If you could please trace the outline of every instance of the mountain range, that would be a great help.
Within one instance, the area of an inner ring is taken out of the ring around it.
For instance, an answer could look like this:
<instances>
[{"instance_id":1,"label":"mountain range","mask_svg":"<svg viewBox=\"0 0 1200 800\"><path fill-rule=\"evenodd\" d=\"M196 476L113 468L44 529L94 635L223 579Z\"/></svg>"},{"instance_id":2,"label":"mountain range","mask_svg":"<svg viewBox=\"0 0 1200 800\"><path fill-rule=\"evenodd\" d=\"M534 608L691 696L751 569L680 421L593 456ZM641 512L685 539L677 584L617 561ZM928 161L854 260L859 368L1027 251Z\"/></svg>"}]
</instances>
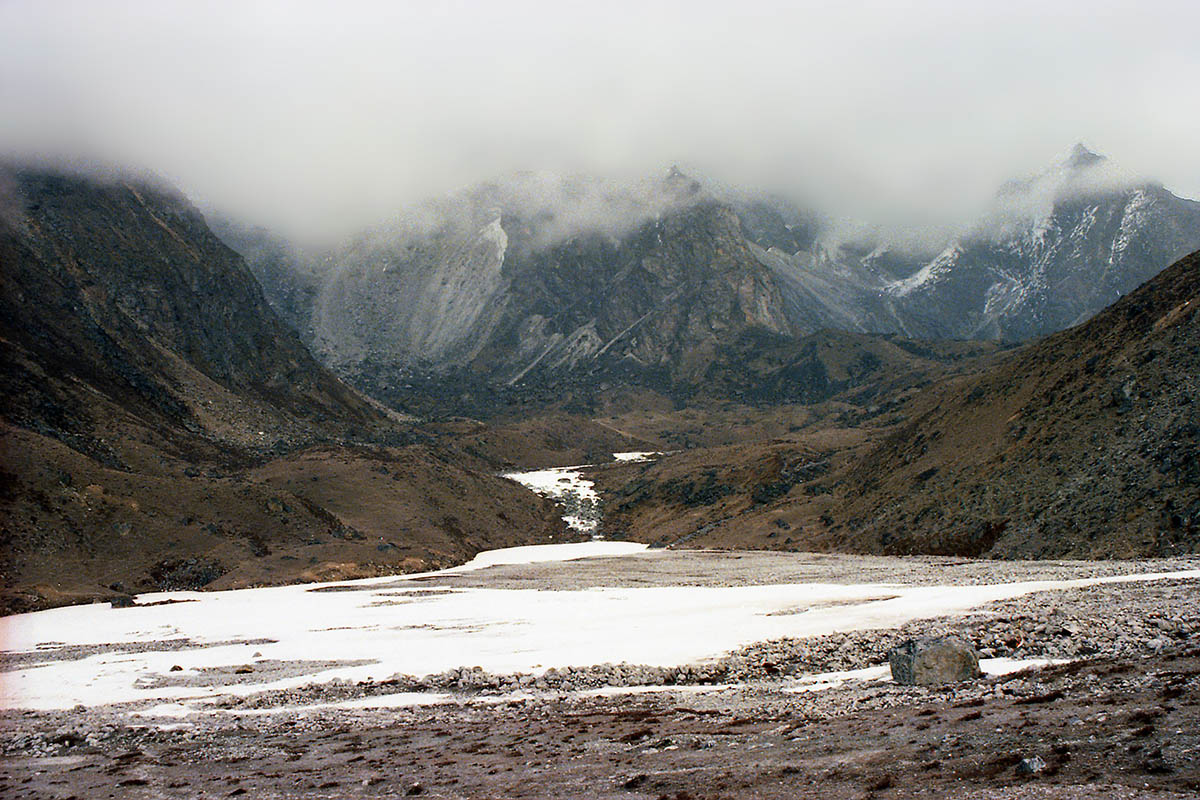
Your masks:
<instances>
[{"instance_id":1,"label":"mountain range","mask_svg":"<svg viewBox=\"0 0 1200 800\"><path fill-rule=\"evenodd\" d=\"M1041 174L1002 186L991 209L960 235L927 256L878 238L841 239L822 217L771 199L730 199L673 169L663 178L628 187L585 178L521 175L434 203L401 223L374 229L337 248L307 252L259 232L219 227L229 243L244 253L271 301L326 364L361 387L403 404L387 387L428 383L511 387L623 381L649 386L678 398L704 391L717 356L749 331L792 339L825 329L926 339L1028 340L1082 322L1200 244L1200 203L1175 196L1160 184L1128 175L1081 145Z\"/></svg>"},{"instance_id":2,"label":"mountain range","mask_svg":"<svg viewBox=\"0 0 1200 800\"><path fill-rule=\"evenodd\" d=\"M606 531L665 546L765 548L1008 558L1127 558L1195 553L1200 542L1200 252L1184 258L1084 324L996 356L972 371L935 380L910 398L894 425L836 425L769 438L744 437L721 446L686 451L654 464L603 471Z\"/></svg>"},{"instance_id":3,"label":"mountain range","mask_svg":"<svg viewBox=\"0 0 1200 800\"><path fill-rule=\"evenodd\" d=\"M601 481L608 533L656 542L1009 556L1115 556L1190 552L1198 545L1196 256L1157 274L1177 255L1200 247L1200 205L1118 171L1100 156L1078 147L1062 164L1001 189L992 213L928 258L868 237L843 242L820 216L769 198L731 200L678 171L636 184L529 174L438 201L333 248L313 250L223 220L210 225L182 194L152 177L0 164L0 540L3 610L14 611L175 588L225 588L385 574L461 563L482 549L548 541L568 535L552 504L498 475L501 470L603 460L616 450L684 449L654 465L625 465Z\"/></svg>"}]
</instances>

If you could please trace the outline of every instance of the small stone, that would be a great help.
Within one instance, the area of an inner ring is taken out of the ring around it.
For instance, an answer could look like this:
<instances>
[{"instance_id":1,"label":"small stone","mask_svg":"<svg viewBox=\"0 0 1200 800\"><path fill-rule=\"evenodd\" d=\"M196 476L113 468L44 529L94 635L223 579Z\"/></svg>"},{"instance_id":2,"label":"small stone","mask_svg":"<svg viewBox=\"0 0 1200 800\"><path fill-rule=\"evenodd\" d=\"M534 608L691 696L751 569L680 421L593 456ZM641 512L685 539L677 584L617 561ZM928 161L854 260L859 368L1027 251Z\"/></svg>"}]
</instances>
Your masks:
<instances>
[{"instance_id":1,"label":"small stone","mask_svg":"<svg viewBox=\"0 0 1200 800\"><path fill-rule=\"evenodd\" d=\"M1047 767L1046 763L1040 756L1033 756L1021 760L1017 766L1017 772L1021 775L1033 775L1039 773Z\"/></svg>"}]
</instances>

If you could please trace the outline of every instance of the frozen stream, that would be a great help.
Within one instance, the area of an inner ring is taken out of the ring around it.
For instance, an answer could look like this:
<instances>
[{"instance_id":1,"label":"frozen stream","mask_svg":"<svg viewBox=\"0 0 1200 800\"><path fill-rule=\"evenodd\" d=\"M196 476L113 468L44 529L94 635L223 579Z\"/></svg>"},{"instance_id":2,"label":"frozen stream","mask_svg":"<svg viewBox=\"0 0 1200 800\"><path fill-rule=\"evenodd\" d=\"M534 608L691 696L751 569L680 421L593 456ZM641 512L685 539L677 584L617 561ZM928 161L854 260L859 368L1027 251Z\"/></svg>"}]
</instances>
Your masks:
<instances>
[{"instance_id":1,"label":"frozen stream","mask_svg":"<svg viewBox=\"0 0 1200 800\"><path fill-rule=\"evenodd\" d=\"M539 672L548 668L623 662L667 667L713 659L745 644L780 637L804 637L849 630L896 627L912 620L961 613L989 602L1043 590L1176 577L1200 578L1200 570L1065 580L1042 580L968 586L947 585L803 583L745 586L617 586L570 590L487 588L488 567L536 574L538 562L618 556L635 559L650 569L666 555L630 542L591 542L494 551L465 566L440 572L338 583L213 592L180 592L140 596L136 607L116 609L101 603L1 618L3 708L52 709L130 702L202 705L206 699L331 681L383 680L395 674L424 675L460 666L479 666L492 673ZM449 582L468 570L479 576L477 585L456 588Z\"/></svg>"},{"instance_id":2,"label":"frozen stream","mask_svg":"<svg viewBox=\"0 0 1200 800\"><path fill-rule=\"evenodd\" d=\"M539 495L552 499L564 509L563 519L570 528L598 539L598 530L601 519L600 501L593 482L581 476L583 470L597 465L577 465L506 473L502 476L522 484ZM650 451L613 453L616 462L637 462L648 461L662 454Z\"/></svg>"}]
</instances>

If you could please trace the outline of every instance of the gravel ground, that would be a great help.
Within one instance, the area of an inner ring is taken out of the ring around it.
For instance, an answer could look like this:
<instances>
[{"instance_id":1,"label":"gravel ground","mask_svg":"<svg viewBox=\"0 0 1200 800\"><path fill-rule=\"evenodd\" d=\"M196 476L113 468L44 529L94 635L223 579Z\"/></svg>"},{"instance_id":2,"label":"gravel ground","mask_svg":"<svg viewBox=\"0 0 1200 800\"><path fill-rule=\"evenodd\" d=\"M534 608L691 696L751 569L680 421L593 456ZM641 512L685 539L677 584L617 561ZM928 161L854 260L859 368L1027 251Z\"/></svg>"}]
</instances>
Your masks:
<instances>
[{"instance_id":1,"label":"gravel ground","mask_svg":"<svg viewBox=\"0 0 1200 800\"><path fill-rule=\"evenodd\" d=\"M912 637L953 633L972 642L983 658L1044 659L1077 659L1098 655L1143 658L1200 639L1200 593L1197 580L1166 580L1149 583L1109 584L1079 589L1044 592L988 605L967 616L915 621L897 629L857 631L803 639L780 639L751 645L712 662L668 667L627 664L607 664L549 670L540 674L494 674L475 668L460 668L425 676L395 676L385 681L354 683L332 682L218 701L222 708L260 709L334 702L401 692L453 692L499 696L513 692L571 692L605 687L668 686L766 682L783 686L803 675L865 668L885 663L889 649Z\"/></svg>"},{"instance_id":2,"label":"gravel ground","mask_svg":"<svg viewBox=\"0 0 1200 800\"><path fill-rule=\"evenodd\" d=\"M1043 670L939 688L905 688L883 683L794 696L754 683L706 694L673 691L616 697L549 694L497 703L460 703L379 711L322 710L243 716L219 712L165 725L108 712L16 714L0 719L0 795L15 798L122 797L248 797L640 798L911 798L1195 798L1200 790L1200 648L1177 647L1141 660L1100 657Z\"/></svg>"},{"instance_id":3,"label":"gravel ground","mask_svg":"<svg viewBox=\"0 0 1200 800\"><path fill-rule=\"evenodd\" d=\"M139 716L144 707L108 707L57 712L10 712L0 715L0 795L13 798L250 796L255 797L482 797L765 798L966 797L980 800L1059 797L1162 798L1200 797L1200 581L1178 579L1043 592L984 606L969 615L916 622L899 629L761 642L711 662L670 668L609 664L530 675L493 675L470 669L356 684L336 683L220 700L208 711L177 718ZM638 557L497 568L438 579L438 585L548 587L589 585L669 585L693 579L712 586L791 581L938 583L1072 578L1196 568L1196 560L1096 564L1064 562L1030 564L748 553L650 553ZM887 680L851 681L822 690L796 692L802 675L868 667L884 662L888 648L911 636L945 632L966 637L987 657L1072 659L1069 663L941 687L900 687ZM303 708L400 692L449 693L449 702L387 709ZM593 690L644 685L660 690L610 695Z\"/></svg>"},{"instance_id":4,"label":"gravel ground","mask_svg":"<svg viewBox=\"0 0 1200 800\"><path fill-rule=\"evenodd\" d=\"M752 551L684 550L650 550L634 555L526 565L499 566L480 571L424 578L416 580L454 588L537 589L567 590L606 587L696 586L713 587L764 585L813 582L851 584L877 583L978 585L1020 581L1076 579L1200 568L1200 557L1124 561L995 561L923 556L897 557ZM411 580L396 586L412 586Z\"/></svg>"}]
</instances>

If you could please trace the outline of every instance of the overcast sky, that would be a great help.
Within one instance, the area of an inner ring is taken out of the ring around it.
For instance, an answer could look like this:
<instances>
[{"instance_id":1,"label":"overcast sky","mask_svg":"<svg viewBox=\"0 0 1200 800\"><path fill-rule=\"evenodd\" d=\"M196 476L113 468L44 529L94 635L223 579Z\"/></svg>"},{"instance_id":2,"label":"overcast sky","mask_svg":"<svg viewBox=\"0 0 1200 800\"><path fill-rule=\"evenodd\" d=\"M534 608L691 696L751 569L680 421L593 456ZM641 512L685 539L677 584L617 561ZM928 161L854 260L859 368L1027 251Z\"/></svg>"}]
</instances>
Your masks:
<instances>
[{"instance_id":1,"label":"overcast sky","mask_svg":"<svg viewBox=\"0 0 1200 800\"><path fill-rule=\"evenodd\" d=\"M66 154L152 169L180 186L199 202L294 231L334 232L373 221L415 200L519 169L547 169L641 176L677 162L726 182L783 189L862 216L906 214L953 218L1006 178L1035 171L1079 140L1189 197L1200 196L1200 2L947 1L849 2L523 0L387 2L73 2L0 0L0 152Z\"/></svg>"}]
</instances>

